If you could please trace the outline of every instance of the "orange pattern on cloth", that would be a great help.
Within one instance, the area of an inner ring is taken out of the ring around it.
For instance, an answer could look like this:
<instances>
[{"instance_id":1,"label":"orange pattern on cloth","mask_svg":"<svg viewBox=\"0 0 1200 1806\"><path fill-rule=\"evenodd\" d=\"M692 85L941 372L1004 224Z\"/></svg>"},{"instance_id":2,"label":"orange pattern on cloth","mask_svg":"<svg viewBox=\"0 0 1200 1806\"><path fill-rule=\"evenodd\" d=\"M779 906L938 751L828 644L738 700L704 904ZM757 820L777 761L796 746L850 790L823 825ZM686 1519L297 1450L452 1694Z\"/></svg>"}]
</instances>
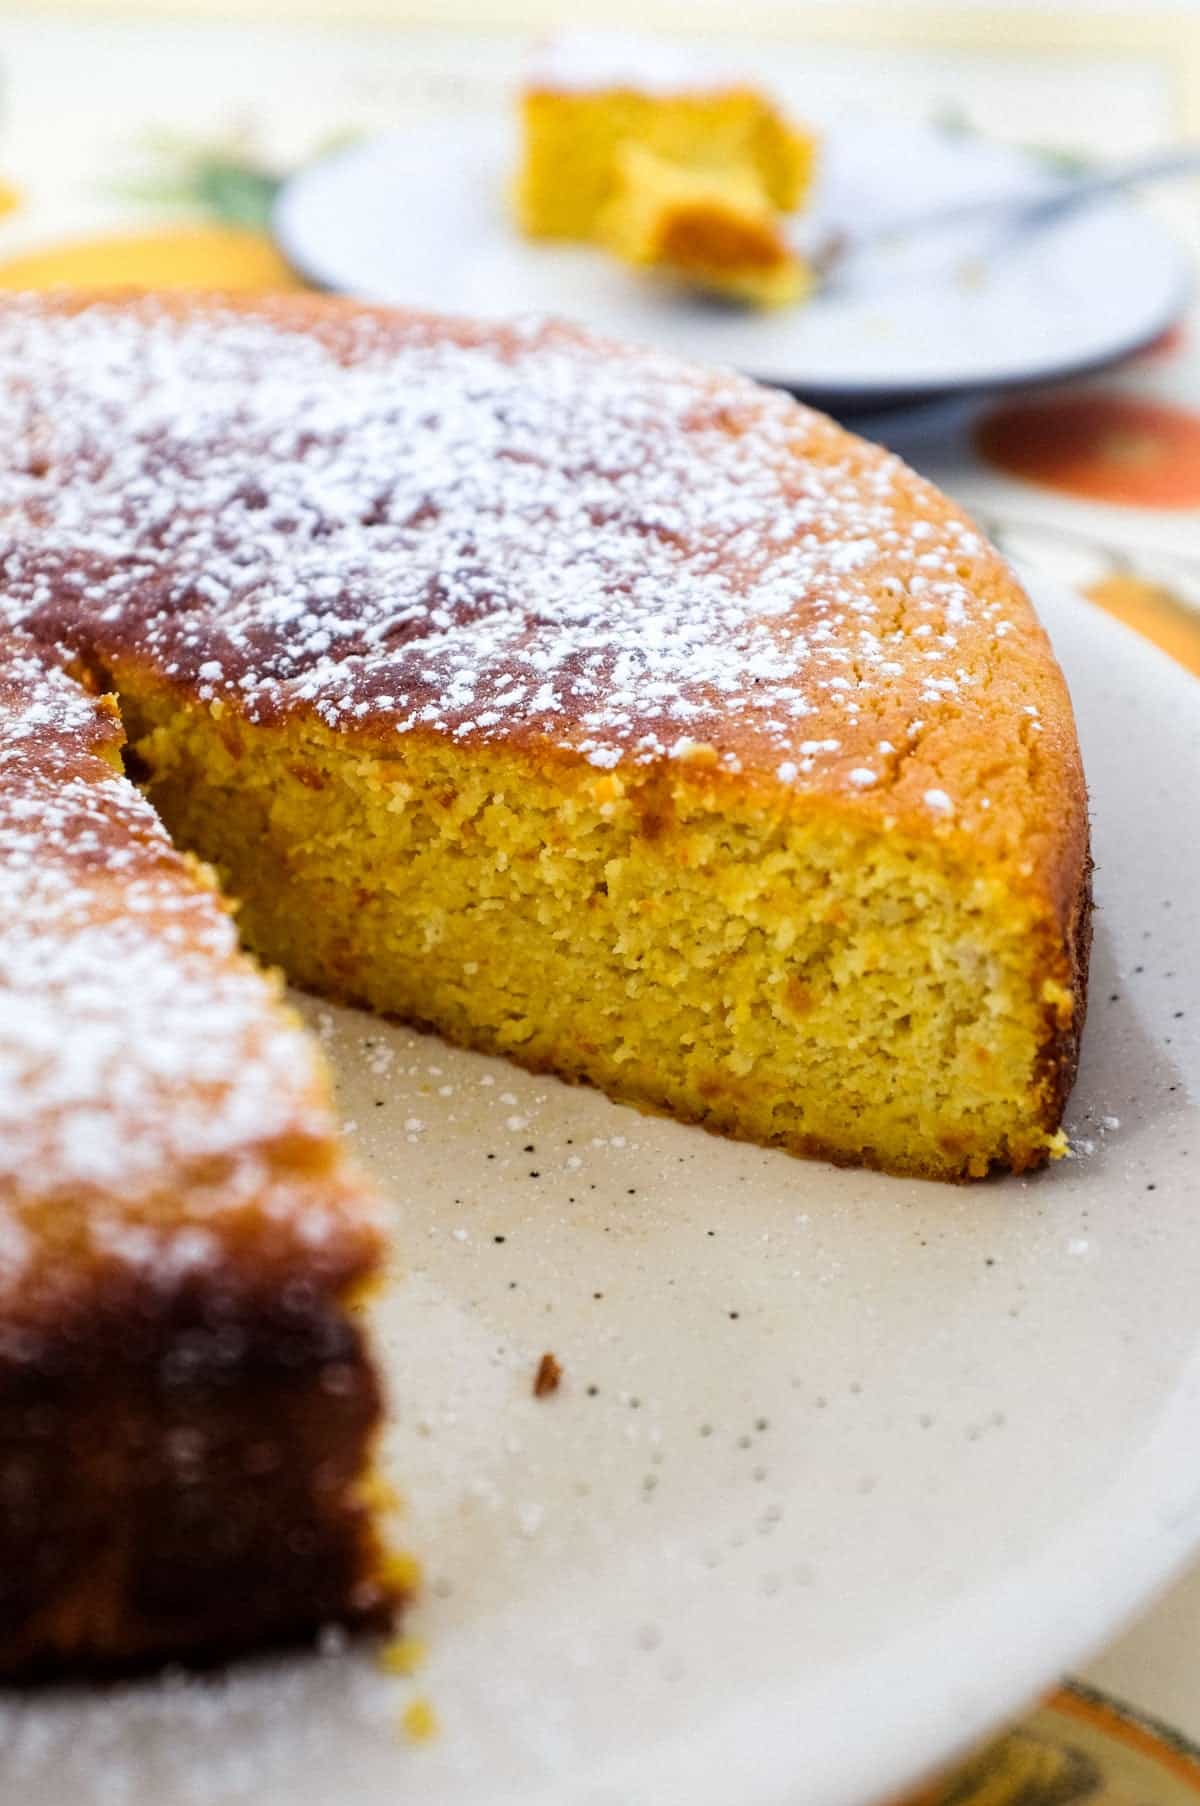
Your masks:
<instances>
[{"instance_id":1,"label":"orange pattern on cloth","mask_svg":"<svg viewBox=\"0 0 1200 1806\"><path fill-rule=\"evenodd\" d=\"M1187 1806L1200 1798L1200 1751L1166 1726L1079 1682L1068 1682L1016 1726L991 1739L953 1769L892 1806Z\"/></svg>"},{"instance_id":2,"label":"orange pattern on cloth","mask_svg":"<svg viewBox=\"0 0 1200 1806\"><path fill-rule=\"evenodd\" d=\"M219 223L179 223L141 231L62 241L0 262L0 289L30 290L70 286L98 287L198 288L235 292L278 291L305 287L266 235L258 231Z\"/></svg>"},{"instance_id":3,"label":"orange pattern on cloth","mask_svg":"<svg viewBox=\"0 0 1200 1806\"><path fill-rule=\"evenodd\" d=\"M1200 415L1163 403L1116 394L1085 392L1058 395L1004 405L984 417L976 432L976 446L982 458L1007 474L1087 500L1162 509L1200 507Z\"/></svg>"},{"instance_id":4,"label":"orange pattern on cloth","mask_svg":"<svg viewBox=\"0 0 1200 1806\"><path fill-rule=\"evenodd\" d=\"M1157 645L1186 668L1200 676L1200 613L1163 585L1144 579L1130 572L1115 572L1087 586L1084 592L1088 599Z\"/></svg>"}]
</instances>

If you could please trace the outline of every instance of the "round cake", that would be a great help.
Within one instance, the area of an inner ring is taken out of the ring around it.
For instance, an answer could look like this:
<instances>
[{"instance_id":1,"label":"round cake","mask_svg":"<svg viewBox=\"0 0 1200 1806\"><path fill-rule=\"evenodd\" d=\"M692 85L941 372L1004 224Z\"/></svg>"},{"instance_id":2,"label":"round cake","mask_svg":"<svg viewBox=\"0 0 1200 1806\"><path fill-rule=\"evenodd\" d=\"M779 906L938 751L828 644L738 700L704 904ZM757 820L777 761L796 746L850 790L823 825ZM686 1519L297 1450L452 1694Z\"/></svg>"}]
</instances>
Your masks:
<instances>
[{"instance_id":1,"label":"round cake","mask_svg":"<svg viewBox=\"0 0 1200 1806\"><path fill-rule=\"evenodd\" d=\"M752 382L544 323L489 327L306 298L250 303L145 297L0 303L0 505L8 663L38 661L52 684L80 685L121 718L128 767L179 849L208 861L233 899L244 946L306 988L386 1012L648 1108L786 1150L940 1179L1030 1168L1065 1150L1060 1125L1085 1012L1089 885L1085 789L1067 691L1039 623L1016 578L964 514L892 456ZM5 1114L44 1102L24 1040L12 919L0 926ZM197 1038L172 1036L185 1081L232 1057L227 1011L206 1011L200 986ZM151 1124L153 1206L169 1229L187 1211L177 1137ZM74 1149L121 1096L61 1093L64 1052L43 1023ZM3 1247L44 1228L13 1163L0 1169ZM214 1297L239 1257L232 1231L206 1268ZM108 861L107 908L121 908L121 861ZM45 918L44 936L70 941L70 911ZM65 1050L75 1002L66 986L56 1020ZM145 1059L167 1058L144 1011ZM160 940L171 927L151 914L143 933Z\"/></svg>"}]
</instances>

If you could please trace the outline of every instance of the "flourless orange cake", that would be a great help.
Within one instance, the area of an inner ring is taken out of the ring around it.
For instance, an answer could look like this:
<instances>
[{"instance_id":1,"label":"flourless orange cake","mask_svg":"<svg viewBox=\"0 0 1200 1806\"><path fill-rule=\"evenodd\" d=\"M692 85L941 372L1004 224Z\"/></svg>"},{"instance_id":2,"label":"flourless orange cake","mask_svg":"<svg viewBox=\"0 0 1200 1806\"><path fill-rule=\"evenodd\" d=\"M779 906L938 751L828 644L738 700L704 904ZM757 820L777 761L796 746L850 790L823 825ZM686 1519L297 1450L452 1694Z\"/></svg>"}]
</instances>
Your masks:
<instances>
[{"instance_id":1,"label":"flourless orange cake","mask_svg":"<svg viewBox=\"0 0 1200 1806\"><path fill-rule=\"evenodd\" d=\"M750 381L547 324L485 327L307 298L236 304L207 299L11 300L0 305L2 601L11 627L114 699L150 801L178 846L209 860L234 898L243 942L296 981L707 1127L797 1152L945 1179L1036 1166L1056 1151L1084 1013L1089 911L1085 795L1068 696L1030 602L969 520L893 457ZM379 1596L355 1494L377 1403L349 1303L378 1260L357 1182L342 1173L313 1054L234 946L229 920L116 769L117 728L101 702L10 646L3 708L15 778L6 780L0 1103L11 1137L4 1170L4 1429L4 1665L239 1643L326 1615L371 1615Z\"/></svg>"}]
</instances>

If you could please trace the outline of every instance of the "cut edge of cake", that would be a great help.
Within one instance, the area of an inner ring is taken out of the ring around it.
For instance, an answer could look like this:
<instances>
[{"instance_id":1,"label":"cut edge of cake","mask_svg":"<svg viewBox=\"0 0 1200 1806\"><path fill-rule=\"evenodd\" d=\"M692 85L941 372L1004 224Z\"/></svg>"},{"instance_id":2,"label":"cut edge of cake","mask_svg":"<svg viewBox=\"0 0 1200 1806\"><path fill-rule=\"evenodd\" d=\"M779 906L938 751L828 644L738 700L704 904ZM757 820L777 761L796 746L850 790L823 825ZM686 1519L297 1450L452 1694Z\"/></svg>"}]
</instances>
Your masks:
<instances>
[{"instance_id":1,"label":"cut edge of cake","mask_svg":"<svg viewBox=\"0 0 1200 1806\"><path fill-rule=\"evenodd\" d=\"M421 732L395 743L302 718L271 726L222 718L131 671L119 676L155 803L185 842L199 846L238 896L248 944L310 990L430 1028L457 1043L601 1088L617 1100L788 1152L923 1177L959 1180L1033 1168L1066 1152L1060 1117L1073 1079L1086 1002L1091 868L1064 858L1060 878L1042 866L1021 880L983 858L935 808L927 829L882 825L854 808L812 807L764 779L733 779L704 744L679 761L606 772L547 745L455 747Z\"/></svg>"}]
</instances>

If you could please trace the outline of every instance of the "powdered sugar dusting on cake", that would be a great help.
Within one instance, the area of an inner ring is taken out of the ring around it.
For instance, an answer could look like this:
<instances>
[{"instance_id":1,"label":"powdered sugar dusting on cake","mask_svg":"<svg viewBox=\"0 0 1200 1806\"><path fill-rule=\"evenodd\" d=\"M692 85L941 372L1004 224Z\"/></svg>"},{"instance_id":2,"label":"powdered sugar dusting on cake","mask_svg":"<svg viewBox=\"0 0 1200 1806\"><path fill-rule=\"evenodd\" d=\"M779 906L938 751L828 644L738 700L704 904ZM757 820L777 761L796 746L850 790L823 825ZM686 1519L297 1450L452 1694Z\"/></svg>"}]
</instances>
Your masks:
<instances>
[{"instance_id":1,"label":"powdered sugar dusting on cake","mask_svg":"<svg viewBox=\"0 0 1200 1806\"><path fill-rule=\"evenodd\" d=\"M286 1180L306 1145L320 1153L333 1132L313 1055L303 1033L276 1009L269 984L237 953L233 922L172 846L152 810L103 753L118 737L104 709L39 651L8 639L0 668L0 1286L11 1318L15 1285L58 1284L57 1266L76 1274L95 1262L144 1268L160 1287L216 1261L224 1225L239 1212L260 1211L267 1240L317 1249L330 1238L346 1195L334 1183L320 1196ZM289 1214L272 1223L272 1199Z\"/></svg>"},{"instance_id":2,"label":"powdered sugar dusting on cake","mask_svg":"<svg viewBox=\"0 0 1200 1806\"><path fill-rule=\"evenodd\" d=\"M103 660L146 654L158 670L259 720L307 709L334 727L479 739L537 736L605 766L675 757L680 745L755 746L771 771L792 769L801 784L816 770L889 774L879 741L909 746L915 680L924 723L962 708L979 673L958 649L962 628L986 621L988 551L972 528L896 460L862 447L786 397L649 352L619 353L555 326L490 333L337 314L316 330L280 314L97 304L70 316L18 301L0 310L0 364L18 374L0 393L0 564L9 618Z\"/></svg>"}]
</instances>

